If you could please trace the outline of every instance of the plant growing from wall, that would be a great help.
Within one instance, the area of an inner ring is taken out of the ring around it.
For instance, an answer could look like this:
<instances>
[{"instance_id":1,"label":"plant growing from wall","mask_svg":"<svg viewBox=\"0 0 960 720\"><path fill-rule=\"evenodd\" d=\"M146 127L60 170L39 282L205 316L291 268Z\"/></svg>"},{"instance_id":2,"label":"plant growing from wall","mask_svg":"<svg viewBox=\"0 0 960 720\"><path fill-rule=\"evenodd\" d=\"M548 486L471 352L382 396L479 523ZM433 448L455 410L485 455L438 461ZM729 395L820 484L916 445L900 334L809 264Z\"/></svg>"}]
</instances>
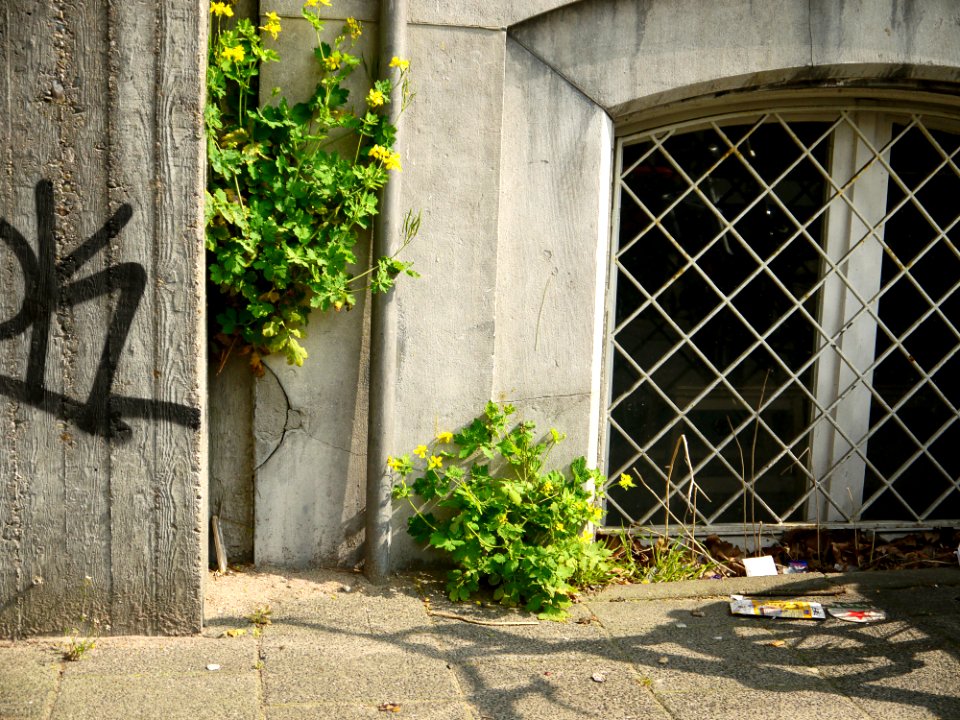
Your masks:
<instances>
[{"instance_id":1,"label":"plant growing from wall","mask_svg":"<svg viewBox=\"0 0 960 720\"><path fill-rule=\"evenodd\" d=\"M208 172L205 221L209 280L220 292L213 304L217 326L213 334L221 349L250 353L252 369L262 373L261 356L281 352L291 364L302 365L308 354L300 343L311 311L351 309L360 291L387 292L401 273L416 276L409 264L394 257L377 258L371 263L355 254L359 234L369 228L378 210L378 192L388 181L389 173L401 171L400 155L393 150L396 130L384 114L396 81L400 88L400 102L404 108L410 99L408 61L394 57L389 70L393 77L376 80L363 100L351 105L346 80L362 62L352 51L363 30L359 22L350 17L332 43L323 42L319 5L330 5L329 0L306 0L301 13L316 32L315 58L319 80L310 98L292 105L274 89L274 102L260 106L258 80L262 64L280 61L277 53L263 44L264 33L276 38L281 31L280 17L270 12L260 28L242 18L232 28L220 27L220 19L233 16L231 3L210 3L217 25L209 50L204 117L207 140ZM407 214L401 249L416 235L420 218Z\"/></svg>"},{"instance_id":2,"label":"plant growing from wall","mask_svg":"<svg viewBox=\"0 0 960 720\"><path fill-rule=\"evenodd\" d=\"M489 402L482 415L458 433L440 432L432 450L421 444L409 454L388 459L389 468L396 476L392 497L410 502L414 510L407 530L418 541L449 554L457 567L449 574L447 589L451 600L467 600L485 582L494 588L494 599L507 606L521 605L550 619L562 619L576 587L606 582L612 577L611 551L594 541L587 525L600 520L603 477L596 469L588 469L582 456L572 462L566 473L545 468L552 448L565 437L552 428L548 439L536 442L533 422L522 422L509 429L509 420L516 408Z\"/></svg>"}]
</instances>

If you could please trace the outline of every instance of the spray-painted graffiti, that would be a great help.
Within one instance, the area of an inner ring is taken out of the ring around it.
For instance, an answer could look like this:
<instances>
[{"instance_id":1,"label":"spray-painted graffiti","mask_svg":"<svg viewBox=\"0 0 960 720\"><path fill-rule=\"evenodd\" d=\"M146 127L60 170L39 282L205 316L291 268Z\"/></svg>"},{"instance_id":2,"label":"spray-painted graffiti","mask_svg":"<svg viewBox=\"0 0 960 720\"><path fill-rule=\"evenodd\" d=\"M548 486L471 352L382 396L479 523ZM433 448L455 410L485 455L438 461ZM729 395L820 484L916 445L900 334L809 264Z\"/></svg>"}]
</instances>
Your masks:
<instances>
[{"instance_id":1,"label":"spray-painted graffiti","mask_svg":"<svg viewBox=\"0 0 960 720\"><path fill-rule=\"evenodd\" d=\"M55 249L53 187L50 181L41 181L35 188L38 246L36 254L21 233L4 219L0 217L0 238L16 256L22 271L25 289L23 302L18 315L0 324L0 340L14 337L31 329L29 353L25 381L0 374L0 393L72 422L88 433L118 439L128 438L131 430L123 418L138 417L172 422L194 428L199 428L200 414L198 409L170 402L113 395L111 391L119 358L146 286L146 270L138 263L124 262L70 283L75 273L123 229L133 215L130 204L121 205L98 231L58 262ZM84 403L45 388L46 357L52 319L58 308L72 306L111 293L119 292L118 303L112 317L91 389Z\"/></svg>"}]
</instances>

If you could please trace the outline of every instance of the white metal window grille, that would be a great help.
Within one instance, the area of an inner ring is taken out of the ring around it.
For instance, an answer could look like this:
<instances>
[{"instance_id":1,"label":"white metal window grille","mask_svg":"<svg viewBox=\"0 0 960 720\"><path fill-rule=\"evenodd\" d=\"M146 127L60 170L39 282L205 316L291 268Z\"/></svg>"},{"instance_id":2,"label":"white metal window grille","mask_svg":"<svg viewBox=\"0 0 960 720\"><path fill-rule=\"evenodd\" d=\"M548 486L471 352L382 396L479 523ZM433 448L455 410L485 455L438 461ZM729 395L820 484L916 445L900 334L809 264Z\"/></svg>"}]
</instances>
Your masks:
<instances>
[{"instance_id":1,"label":"white metal window grille","mask_svg":"<svg viewBox=\"0 0 960 720\"><path fill-rule=\"evenodd\" d=\"M660 524L666 513L653 494L669 495L671 509L719 532L742 530L745 517L773 528L802 523L904 528L953 524L960 520L960 227L960 126L951 119L895 110L815 109L727 116L623 139L619 144L615 246L611 274L606 461L609 476L607 526ZM696 483L709 495L690 506L690 472L678 465L667 487L667 467L680 434L687 436ZM653 492L640 487L623 491L615 482L623 472L640 475Z\"/></svg>"}]
</instances>

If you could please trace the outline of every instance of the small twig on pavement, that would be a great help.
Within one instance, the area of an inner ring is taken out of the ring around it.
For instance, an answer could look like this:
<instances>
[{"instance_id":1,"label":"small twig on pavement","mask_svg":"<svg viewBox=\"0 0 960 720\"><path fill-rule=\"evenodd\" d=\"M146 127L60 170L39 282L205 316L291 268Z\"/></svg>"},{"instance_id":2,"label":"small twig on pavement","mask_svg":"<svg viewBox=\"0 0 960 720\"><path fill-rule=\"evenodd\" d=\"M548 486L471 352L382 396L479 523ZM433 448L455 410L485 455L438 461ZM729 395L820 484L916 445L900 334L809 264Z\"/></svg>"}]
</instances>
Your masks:
<instances>
[{"instance_id":1,"label":"small twig on pavement","mask_svg":"<svg viewBox=\"0 0 960 720\"><path fill-rule=\"evenodd\" d=\"M509 620L503 621L487 620L472 618L450 613L439 611L428 610L428 615L457 620L474 624L492 626L509 626L536 625L540 624L538 620L519 620L513 621Z\"/></svg>"}]
</instances>

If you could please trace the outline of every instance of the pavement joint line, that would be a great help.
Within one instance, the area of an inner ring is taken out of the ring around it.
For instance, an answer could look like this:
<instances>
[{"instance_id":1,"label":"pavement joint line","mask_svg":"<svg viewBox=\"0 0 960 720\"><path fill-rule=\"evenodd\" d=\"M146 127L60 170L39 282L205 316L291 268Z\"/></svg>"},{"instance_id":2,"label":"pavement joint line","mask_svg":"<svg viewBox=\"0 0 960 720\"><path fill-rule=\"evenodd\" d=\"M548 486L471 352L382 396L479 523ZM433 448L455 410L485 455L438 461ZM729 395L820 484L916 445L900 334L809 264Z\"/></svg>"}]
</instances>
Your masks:
<instances>
[{"instance_id":1,"label":"pavement joint line","mask_svg":"<svg viewBox=\"0 0 960 720\"><path fill-rule=\"evenodd\" d=\"M449 649L441 640L440 646L447 671L459 696L456 700L464 704L472 715L480 716L479 708L472 703L457 675L455 669L456 661L450 658ZM419 607L425 618L428 625L433 628L437 628L441 625L435 620L430 608L429 603L420 583L416 581L415 589L420 599Z\"/></svg>"},{"instance_id":2,"label":"pavement joint line","mask_svg":"<svg viewBox=\"0 0 960 720\"><path fill-rule=\"evenodd\" d=\"M627 664L633 675L633 680L642 690L647 692L661 710L669 717L675 720L680 720L661 700L652 686L644 681L649 680L648 676L640 672L640 666L626 656L617 643L610 630L604 623L601 617L596 614L590 606L589 600L584 605L598 624L613 655Z\"/></svg>"},{"instance_id":3,"label":"pavement joint line","mask_svg":"<svg viewBox=\"0 0 960 720\"><path fill-rule=\"evenodd\" d=\"M267 628L263 627L257 639L256 652L257 657L255 667L258 676L257 689L257 714L258 720L266 720L266 710L267 706L264 674L265 664L265 653L263 643Z\"/></svg>"},{"instance_id":4,"label":"pavement joint line","mask_svg":"<svg viewBox=\"0 0 960 720\"><path fill-rule=\"evenodd\" d=\"M58 700L59 700L63 683L63 679L66 672L66 666L67 662L65 658L61 657L58 670L56 683L53 690L49 691L45 704L43 716L43 720L50 720L52 717Z\"/></svg>"}]
</instances>

